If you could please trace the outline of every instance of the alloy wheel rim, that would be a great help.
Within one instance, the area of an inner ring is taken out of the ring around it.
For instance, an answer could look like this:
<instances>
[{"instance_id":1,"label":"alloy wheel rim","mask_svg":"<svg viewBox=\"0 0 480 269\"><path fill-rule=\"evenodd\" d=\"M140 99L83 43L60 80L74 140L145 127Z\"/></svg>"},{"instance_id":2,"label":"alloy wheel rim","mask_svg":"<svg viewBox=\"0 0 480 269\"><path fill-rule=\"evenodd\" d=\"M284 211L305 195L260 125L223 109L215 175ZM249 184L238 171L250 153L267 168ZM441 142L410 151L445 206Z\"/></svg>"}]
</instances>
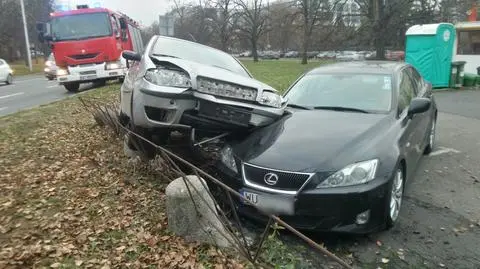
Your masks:
<instances>
[{"instance_id":1,"label":"alloy wheel rim","mask_svg":"<svg viewBox=\"0 0 480 269\"><path fill-rule=\"evenodd\" d=\"M400 209L402 203L403 193L403 175L402 170L398 169L395 176L393 183L392 188L390 199L390 217L392 221L396 221L398 217Z\"/></svg>"},{"instance_id":2,"label":"alloy wheel rim","mask_svg":"<svg viewBox=\"0 0 480 269\"><path fill-rule=\"evenodd\" d=\"M430 148L433 148L435 137L435 132L436 124L435 119L432 123L431 131L429 139L430 139L429 144L430 144Z\"/></svg>"}]
</instances>

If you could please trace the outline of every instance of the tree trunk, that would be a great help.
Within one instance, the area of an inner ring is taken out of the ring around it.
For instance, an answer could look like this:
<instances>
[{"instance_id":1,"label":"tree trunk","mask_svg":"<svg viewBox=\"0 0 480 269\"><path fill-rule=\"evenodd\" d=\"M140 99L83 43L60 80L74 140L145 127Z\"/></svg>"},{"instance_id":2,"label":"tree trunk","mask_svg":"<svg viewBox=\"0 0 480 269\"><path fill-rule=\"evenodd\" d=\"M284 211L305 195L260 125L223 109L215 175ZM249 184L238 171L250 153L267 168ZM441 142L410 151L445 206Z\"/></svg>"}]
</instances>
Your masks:
<instances>
[{"instance_id":1,"label":"tree trunk","mask_svg":"<svg viewBox=\"0 0 480 269\"><path fill-rule=\"evenodd\" d=\"M383 39L384 38L379 35L378 34L375 38L375 44L376 54L376 58L380 60L384 60L385 58L385 44Z\"/></svg>"},{"instance_id":2,"label":"tree trunk","mask_svg":"<svg viewBox=\"0 0 480 269\"><path fill-rule=\"evenodd\" d=\"M308 62L308 58L307 51L308 53L310 39L309 32L307 28L307 26L305 26L304 35L303 46L302 59L301 64L307 64Z\"/></svg>"},{"instance_id":3,"label":"tree trunk","mask_svg":"<svg viewBox=\"0 0 480 269\"><path fill-rule=\"evenodd\" d=\"M254 62L258 62L257 44L257 39L253 38L251 40L252 50L252 54Z\"/></svg>"}]
</instances>

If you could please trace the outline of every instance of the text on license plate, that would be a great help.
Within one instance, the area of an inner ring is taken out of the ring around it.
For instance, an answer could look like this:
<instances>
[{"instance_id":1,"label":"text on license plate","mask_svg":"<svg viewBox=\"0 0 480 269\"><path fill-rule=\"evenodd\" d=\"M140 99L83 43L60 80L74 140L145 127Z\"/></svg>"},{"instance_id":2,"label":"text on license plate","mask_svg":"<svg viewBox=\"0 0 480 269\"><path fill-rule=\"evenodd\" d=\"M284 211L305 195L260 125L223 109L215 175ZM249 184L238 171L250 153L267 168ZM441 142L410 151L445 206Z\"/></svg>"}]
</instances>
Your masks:
<instances>
[{"instance_id":1,"label":"text on license plate","mask_svg":"<svg viewBox=\"0 0 480 269\"><path fill-rule=\"evenodd\" d=\"M243 194L244 198L245 198L250 202L255 205L258 203L258 195L256 193L246 192L244 190Z\"/></svg>"},{"instance_id":2,"label":"text on license plate","mask_svg":"<svg viewBox=\"0 0 480 269\"><path fill-rule=\"evenodd\" d=\"M265 211L269 213L287 215L294 215L294 206L293 197L289 197L282 195L260 194L247 191L242 191L242 196L257 208Z\"/></svg>"}]
</instances>

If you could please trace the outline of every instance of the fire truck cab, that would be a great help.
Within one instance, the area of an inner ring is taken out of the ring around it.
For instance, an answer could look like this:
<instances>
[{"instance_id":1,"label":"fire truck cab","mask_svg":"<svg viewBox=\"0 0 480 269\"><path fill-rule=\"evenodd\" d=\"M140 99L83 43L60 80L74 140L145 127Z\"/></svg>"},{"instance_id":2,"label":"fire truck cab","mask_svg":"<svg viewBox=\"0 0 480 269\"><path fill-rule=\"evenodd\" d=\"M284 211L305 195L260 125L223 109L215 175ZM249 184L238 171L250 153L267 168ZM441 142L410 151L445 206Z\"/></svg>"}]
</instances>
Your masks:
<instances>
[{"instance_id":1,"label":"fire truck cab","mask_svg":"<svg viewBox=\"0 0 480 269\"><path fill-rule=\"evenodd\" d=\"M101 84L105 84L107 80L123 79L127 70L126 61L120 56L123 50L133 50L142 54L144 47L137 23L124 14L112 11L105 8L90 8L82 4L73 10L50 13L50 22L37 24L40 42L49 42L58 67L57 74L57 81L69 91L74 92L78 91L81 83L95 82Z\"/></svg>"}]
</instances>

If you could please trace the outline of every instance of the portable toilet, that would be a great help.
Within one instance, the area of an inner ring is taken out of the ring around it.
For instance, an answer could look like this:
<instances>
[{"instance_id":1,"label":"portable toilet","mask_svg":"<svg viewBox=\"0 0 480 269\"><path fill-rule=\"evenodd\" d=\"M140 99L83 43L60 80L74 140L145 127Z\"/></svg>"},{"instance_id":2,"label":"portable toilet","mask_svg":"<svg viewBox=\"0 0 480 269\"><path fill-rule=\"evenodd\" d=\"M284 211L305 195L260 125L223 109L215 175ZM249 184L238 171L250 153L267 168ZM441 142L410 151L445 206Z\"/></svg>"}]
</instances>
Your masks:
<instances>
[{"instance_id":1,"label":"portable toilet","mask_svg":"<svg viewBox=\"0 0 480 269\"><path fill-rule=\"evenodd\" d=\"M453 24L447 23L441 23L437 24L433 24L415 25L409 28L406 33L406 38L405 61L415 67L424 78L431 83L434 88L439 88L448 87L451 73L451 65L452 61L455 36L456 32Z\"/></svg>"}]
</instances>

